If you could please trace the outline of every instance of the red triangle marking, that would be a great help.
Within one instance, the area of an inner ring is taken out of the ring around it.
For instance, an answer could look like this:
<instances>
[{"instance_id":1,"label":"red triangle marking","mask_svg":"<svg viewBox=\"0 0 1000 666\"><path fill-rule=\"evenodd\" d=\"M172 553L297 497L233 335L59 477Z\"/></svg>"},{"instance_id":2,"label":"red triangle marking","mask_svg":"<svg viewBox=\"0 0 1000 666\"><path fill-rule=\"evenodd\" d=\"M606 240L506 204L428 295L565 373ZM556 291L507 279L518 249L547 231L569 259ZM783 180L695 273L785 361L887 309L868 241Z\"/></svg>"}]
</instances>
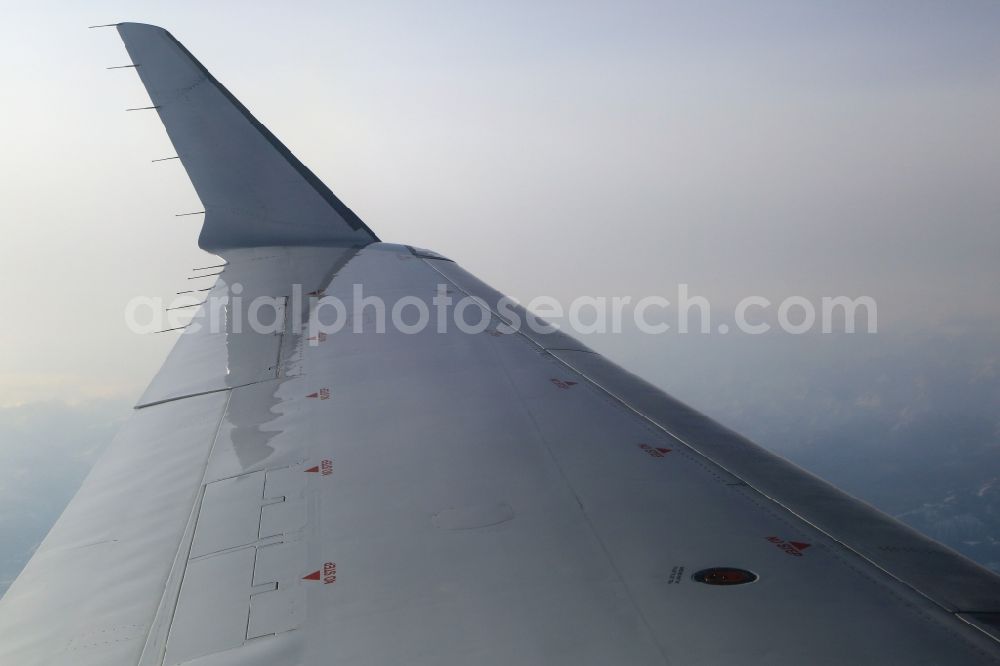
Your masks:
<instances>
[{"instance_id":1,"label":"red triangle marking","mask_svg":"<svg viewBox=\"0 0 1000 666\"><path fill-rule=\"evenodd\" d=\"M801 551L811 546L811 544L800 542L789 541L788 543L797 549Z\"/></svg>"},{"instance_id":2,"label":"red triangle marking","mask_svg":"<svg viewBox=\"0 0 1000 666\"><path fill-rule=\"evenodd\" d=\"M318 581L321 577L321 572L318 570L301 578L304 580L314 580Z\"/></svg>"},{"instance_id":3,"label":"red triangle marking","mask_svg":"<svg viewBox=\"0 0 1000 666\"><path fill-rule=\"evenodd\" d=\"M315 466L305 470L303 470L307 473L318 473L320 470L318 466Z\"/></svg>"},{"instance_id":4,"label":"red triangle marking","mask_svg":"<svg viewBox=\"0 0 1000 666\"><path fill-rule=\"evenodd\" d=\"M317 393L319 392L316 392L309 394L305 397L310 398L317 398L319 394Z\"/></svg>"}]
</instances>

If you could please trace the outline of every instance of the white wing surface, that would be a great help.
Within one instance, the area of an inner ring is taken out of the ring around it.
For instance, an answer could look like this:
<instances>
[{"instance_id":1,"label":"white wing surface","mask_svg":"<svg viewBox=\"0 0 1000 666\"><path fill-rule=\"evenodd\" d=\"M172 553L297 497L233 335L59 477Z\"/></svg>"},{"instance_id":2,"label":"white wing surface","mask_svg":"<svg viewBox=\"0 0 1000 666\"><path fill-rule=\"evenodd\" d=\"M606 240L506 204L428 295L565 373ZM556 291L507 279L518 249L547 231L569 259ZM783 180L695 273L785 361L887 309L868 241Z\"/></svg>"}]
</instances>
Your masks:
<instances>
[{"instance_id":1,"label":"white wing surface","mask_svg":"<svg viewBox=\"0 0 1000 666\"><path fill-rule=\"evenodd\" d=\"M229 298L222 326L214 330L205 304L137 405L136 410L0 604L0 663L5 665L142 666L442 665L781 664L999 664L1000 581L996 576L705 418L559 332L540 334L510 325L527 316L521 308L498 309L500 295L446 258L406 246L383 243L163 29L123 23L118 29L208 213L200 243L226 260L209 300ZM477 329L377 330L379 314L359 298L432 302L443 284L447 298L480 298L464 315ZM272 299L272 331L242 328L236 297ZM320 335L318 321L337 319L333 302L343 302L345 329Z\"/></svg>"}]
</instances>

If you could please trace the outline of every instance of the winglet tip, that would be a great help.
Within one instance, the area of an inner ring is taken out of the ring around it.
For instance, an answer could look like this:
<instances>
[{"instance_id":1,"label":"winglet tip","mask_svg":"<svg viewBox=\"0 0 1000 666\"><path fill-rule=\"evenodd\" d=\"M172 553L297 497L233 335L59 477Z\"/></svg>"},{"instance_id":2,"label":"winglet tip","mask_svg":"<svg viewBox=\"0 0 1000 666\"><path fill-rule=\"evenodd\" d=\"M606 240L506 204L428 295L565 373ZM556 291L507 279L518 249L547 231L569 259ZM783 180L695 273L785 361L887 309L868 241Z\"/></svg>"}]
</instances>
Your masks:
<instances>
[{"instance_id":1,"label":"winglet tip","mask_svg":"<svg viewBox=\"0 0 1000 666\"><path fill-rule=\"evenodd\" d=\"M158 25L136 22L121 22L113 24L117 29L120 35L125 36L127 34L134 35L138 35L142 33L156 33L169 35L170 33L164 28Z\"/></svg>"},{"instance_id":2,"label":"winglet tip","mask_svg":"<svg viewBox=\"0 0 1000 666\"><path fill-rule=\"evenodd\" d=\"M138 29L149 29L166 33L167 31L162 27L151 24L147 24L135 22L129 22L117 22L101 24L88 25L87 29L94 29L112 27L116 28L121 33L123 29L127 30Z\"/></svg>"}]
</instances>

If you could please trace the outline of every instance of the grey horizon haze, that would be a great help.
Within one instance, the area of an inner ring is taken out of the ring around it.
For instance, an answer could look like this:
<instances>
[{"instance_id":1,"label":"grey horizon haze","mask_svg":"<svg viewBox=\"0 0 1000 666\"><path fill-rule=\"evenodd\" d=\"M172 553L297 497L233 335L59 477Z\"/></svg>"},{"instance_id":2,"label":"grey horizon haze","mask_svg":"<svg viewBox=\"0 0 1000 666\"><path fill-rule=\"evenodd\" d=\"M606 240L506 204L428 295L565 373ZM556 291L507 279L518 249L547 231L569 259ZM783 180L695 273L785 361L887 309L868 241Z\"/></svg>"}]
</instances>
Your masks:
<instances>
[{"instance_id":1,"label":"grey horizon haze","mask_svg":"<svg viewBox=\"0 0 1000 666\"><path fill-rule=\"evenodd\" d=\"M1000 57L1000 5L988 2L706 3L364 3L96 3L4 3L0 66L6 86L1 182L5 209L0 268L7 299L0 349L0 591L19 570L164 358L174 337L135 335L124 323L125 304L137 295L171 300L189 284L190 269L214 260L196 247L201 217L174 217L202 207L177 161L151 162L175 154L154 112L123 112L149 103L134 71L103 69L129 62L114 30L86 30L87 25L130 20L167 28L276 135L383 239L437 250L523 303L542 294L566 303L579 296L674 296L681 282L724 313L745 297L870 296L878 302L878 334L642 334L637 331L579 336L593 348L727 425L973 558L1000 570Z\"/></svg>"}]
</instances>

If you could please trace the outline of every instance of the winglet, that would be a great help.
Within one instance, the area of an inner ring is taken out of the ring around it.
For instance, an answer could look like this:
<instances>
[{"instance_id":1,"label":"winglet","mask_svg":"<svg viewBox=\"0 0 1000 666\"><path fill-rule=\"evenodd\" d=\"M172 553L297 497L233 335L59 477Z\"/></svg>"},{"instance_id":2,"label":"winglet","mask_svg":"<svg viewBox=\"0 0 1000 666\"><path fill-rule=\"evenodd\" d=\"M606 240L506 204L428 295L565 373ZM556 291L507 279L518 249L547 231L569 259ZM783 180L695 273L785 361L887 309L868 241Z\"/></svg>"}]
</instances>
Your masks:
<instances>
[{"instance_id":1,"label":"winglet","mask_svg":"<svg viewBox=\"0 0 1000 666\"><path fill-rule=\"evenodd\" d=\"M120 23L117 27L134 65L205 208L206 216L198 244L206 250L273 245L328 245L365 246L379 238L314 175L168 32L156 26L134 23Z\"/></svg>"}]
</instances>

